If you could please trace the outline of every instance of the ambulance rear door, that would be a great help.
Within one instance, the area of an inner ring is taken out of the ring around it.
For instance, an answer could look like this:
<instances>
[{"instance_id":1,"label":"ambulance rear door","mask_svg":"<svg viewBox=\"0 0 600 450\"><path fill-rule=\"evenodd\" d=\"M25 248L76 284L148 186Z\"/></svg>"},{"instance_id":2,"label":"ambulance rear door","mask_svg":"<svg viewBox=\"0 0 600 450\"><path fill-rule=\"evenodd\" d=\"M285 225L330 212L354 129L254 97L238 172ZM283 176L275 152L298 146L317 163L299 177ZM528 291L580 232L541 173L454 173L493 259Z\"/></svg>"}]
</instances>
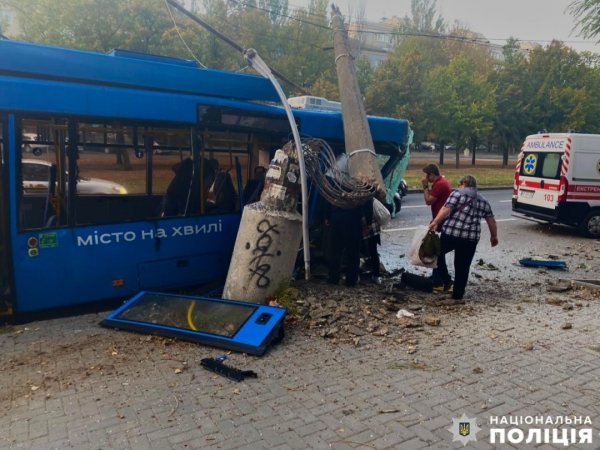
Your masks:
<instances>
[{"instance_id":1,"label":"ambulance rear door","mask_svg":"<svg viewBox=\"0 0 600 450\"><path fill-rule=\"evenodd\" d=\"M522 148L522 154L516 187L516 201L520 209L526 209L538 215L548 215L548 219L555 217L560 195L565 194L560 190L566 188L561 183L561 169L563 165L564 154L568 144L567 136L555 137L548 135L534 135L528 137Z\"/></svg>"}]
</instances>

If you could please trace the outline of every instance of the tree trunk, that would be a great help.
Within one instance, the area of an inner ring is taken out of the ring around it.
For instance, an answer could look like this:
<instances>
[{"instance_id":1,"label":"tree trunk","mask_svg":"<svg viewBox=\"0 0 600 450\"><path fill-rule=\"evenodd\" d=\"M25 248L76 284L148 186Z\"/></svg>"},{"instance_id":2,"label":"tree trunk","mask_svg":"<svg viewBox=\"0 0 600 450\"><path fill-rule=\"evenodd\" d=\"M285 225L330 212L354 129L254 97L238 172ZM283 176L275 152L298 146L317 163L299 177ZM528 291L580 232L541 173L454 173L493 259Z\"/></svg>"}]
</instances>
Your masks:
<instances>
[{"instance_id":1,"label":"tree trunk","mask_svg":"<svg viewBox=\"0 0 600 450\"><path fill-rule=\"evenodd\" d=\"M133 170L130 159L129 154L126 147L119 147L116 153L117 165L123 167L123 170L128 171ZM125 144L124 134L121 130L117 132L116 140L118 144Z\"/></svg>"},{"instance_id":2,"label":"tree trunk","mask_svg":"<svg viewBox=\"0 0 600 450\"><path fill-rule=\"evenodd\" d=\"M458 168L460 167L460 150L457 144L455 151L455 167Z\"/></svg>"},{"instance_id":3,"label":"tree trunk","mask_svg":"<svg viewBox=\"0 0 600 450\"><path fill-rule=\"evenodd\" d=\"M509 150L508 146L504 146L503 149L502 167L505 168L508 166Z\"/></svg>"}]
</instances>

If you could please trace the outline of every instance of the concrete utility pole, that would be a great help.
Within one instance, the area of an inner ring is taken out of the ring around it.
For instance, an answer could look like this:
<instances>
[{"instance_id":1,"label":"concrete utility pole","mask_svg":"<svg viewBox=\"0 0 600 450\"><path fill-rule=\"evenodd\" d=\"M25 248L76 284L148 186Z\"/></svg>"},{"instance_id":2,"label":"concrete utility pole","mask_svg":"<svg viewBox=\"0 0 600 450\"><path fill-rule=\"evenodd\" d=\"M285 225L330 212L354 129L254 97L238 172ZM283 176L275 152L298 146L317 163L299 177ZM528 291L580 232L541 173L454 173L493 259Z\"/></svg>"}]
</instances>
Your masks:
<instances>
[{"instance_id":1,"label":"concrete utility pole","mask_svg":"<svg viewBox=\"0 0 600 450\"><path fill-rule=\"evenodd\" d=\"M302 236L302 217L297 211L297 203L301 187L298 156L293 143L289 142L282 149L277 151L269 167L260 201L247 205L244 209L222 297L227 299L247 301L257 303L267 303L268 297L272 296L281 284L290 280L298 252Z\"/></svg>"},{"instance_id":2,"label":"concrete utility pole","mask_svg":"<svg viewBox=\"0 0 600 450\"><path fill-rule=\"evenodd\" d=\"M375 187L377 192L376 196L381 199L385 199L386 193L385 186L375 156L374 146L356 75L356 71L353 57L351 56L347 33L340 10L332 4L332 24L334 32L334 45L335 59L342 110L346 151L349 156L349 171L352 178Z\"/></svg>"}]
</instances>

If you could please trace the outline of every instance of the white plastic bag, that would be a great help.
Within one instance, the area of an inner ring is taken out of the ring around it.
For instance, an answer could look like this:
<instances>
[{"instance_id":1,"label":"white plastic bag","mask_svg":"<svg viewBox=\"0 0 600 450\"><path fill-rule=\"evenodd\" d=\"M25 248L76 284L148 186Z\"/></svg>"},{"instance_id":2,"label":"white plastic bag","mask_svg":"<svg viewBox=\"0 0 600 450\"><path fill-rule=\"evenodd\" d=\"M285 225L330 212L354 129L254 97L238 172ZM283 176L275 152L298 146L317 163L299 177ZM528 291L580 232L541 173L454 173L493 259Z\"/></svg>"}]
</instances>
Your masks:
<instances>
[{"instance_id":1,"label":"white plastic bag","mask_svg":"<svg viewBox=\"0 0 600 450\"><path fill-rule=\"evenodd\" d=\"M382 202L375 198L373 198L373 217L376 222L382 227L386 226L391 220L391 215L389 211Z\"/></svg>"},{"instance_id":2,"label":"white plastic bag","mask_svg":"<svg viewBox=\"0 0 600 450\"><path fill-rule=\"evenodd\" d=\"M427 235L429 231L429 227L419 226L416 230L412 241L408 256L409 256L409 260L412 265L430 268L437 268L437 258L434 258L431 262L427 261L422 261L419 255L419 251L422 243L424 239Z\"/></svg>"}]
</instances>

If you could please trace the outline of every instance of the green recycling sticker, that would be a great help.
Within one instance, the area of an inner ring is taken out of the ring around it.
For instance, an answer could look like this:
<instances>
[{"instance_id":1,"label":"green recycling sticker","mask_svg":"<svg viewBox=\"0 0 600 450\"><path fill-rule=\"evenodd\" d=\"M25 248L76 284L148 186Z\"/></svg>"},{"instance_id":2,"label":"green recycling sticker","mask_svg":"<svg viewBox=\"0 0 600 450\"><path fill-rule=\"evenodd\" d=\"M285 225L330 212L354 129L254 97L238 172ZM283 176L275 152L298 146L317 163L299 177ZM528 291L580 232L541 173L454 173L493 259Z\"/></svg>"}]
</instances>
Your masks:
<instances>
[{"instance_id":1,"label":"green recycling sticker","mask_svg":"<svg viewBox=\"0 0 600 450\"><path fill-rule=\"evenodd\" d=\"M58 247L58 244L57 233L44 233L39 235L39 244L40 248L53 248Z\"/></svg>"}]
</instances>

